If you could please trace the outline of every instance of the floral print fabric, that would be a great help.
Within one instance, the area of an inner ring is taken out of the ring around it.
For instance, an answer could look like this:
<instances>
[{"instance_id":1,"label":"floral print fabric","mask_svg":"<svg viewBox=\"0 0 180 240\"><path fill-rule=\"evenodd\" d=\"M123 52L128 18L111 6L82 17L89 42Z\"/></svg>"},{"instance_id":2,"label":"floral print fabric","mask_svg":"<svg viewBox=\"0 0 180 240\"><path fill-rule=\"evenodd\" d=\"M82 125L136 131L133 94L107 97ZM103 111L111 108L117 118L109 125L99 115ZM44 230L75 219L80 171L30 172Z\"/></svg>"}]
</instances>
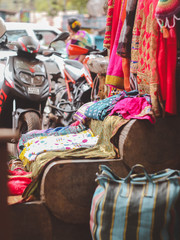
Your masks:
<instances>
[{"instance_id":1,"label":"floral print fabric","mask_svg":"<svg viewBox=\"0 0 180 240\"><path fill-rule=\"evenodd\" d=\"M84 148L88 148L92 147L96 144L98 140L98 136L95 137L90 129L89 129L77 134L69 134L62 136L37 137L30 140L25 143L25 147L21 153L19 157L22 161L25 166L30 162L35 160L38 154L46 152L49 151L62 151L70 149Z\"/></svg>"},{"instance_id":2,"label":"floral print fabric","mask_svg":"<svg viewBox=\"0 0 180 240\"><path fill-rule=\"evenodd\" d=\"M60 127L48 129L44 131L40 130L34 130L25 134L22 134L21 139L20 137L18 145L19 155L23 149L26 142L31 139L38 137L56 136L64 135L69 134L76 134L83 131L87 130L87 128L82 124L77 125L79 126L70 126L72 125L65 127Z\"/></svg>"}]
</instances>

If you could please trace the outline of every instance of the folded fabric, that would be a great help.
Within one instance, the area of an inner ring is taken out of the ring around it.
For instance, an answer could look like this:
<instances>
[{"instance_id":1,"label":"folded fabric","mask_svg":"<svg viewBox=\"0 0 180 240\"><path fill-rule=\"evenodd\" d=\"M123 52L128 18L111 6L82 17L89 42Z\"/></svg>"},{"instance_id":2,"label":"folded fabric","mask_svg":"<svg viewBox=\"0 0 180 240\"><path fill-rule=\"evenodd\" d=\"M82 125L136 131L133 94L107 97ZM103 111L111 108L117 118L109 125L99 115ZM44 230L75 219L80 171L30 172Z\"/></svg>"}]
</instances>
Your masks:
<instances>
[{"instance_id":1,"label":"folded fabric","mask_svg":"<svg viewBox=\"0 0 180 240\"><path fill-rule=\"evenodd\" d=\"M94 137L94 136L93 132L89 129L80 133L74 134L68 134L61 136L55 136L37 137L30 140L26 143L25 142L25 147L19 156L19 157L22 161L25 167L29 162L35 161L36 157L41 153L43 153L49 151L63 151L71 149L84 148L89 148L95 146L98 140L98 136Z\"/></svg>"},{"instance_id":2,"label":"folded fabric","mask_svg":"<svg viewBox=\"0 0 180 240\"><path fill-rule=\"evenodd\" d=\"M29 178L25 177L20 176L22 177L15 177L11 179L9 179L7 184L8 188L8 194L11 195L22 195L27 186L33 181Z\"/></svg>"},{"instance_id":3,"label":"folded fabric","mask_svg":"<svg viewBox=\"0 0 180 240\"><path fill-rule=\"evenodd\" d=\"M117 102L113 109L112 110L109 115L111 116L114 115L119 115L123 117L125 119L146 119L150 121L151 123L155 123L155 118L152 109L152 105L147 101L145 97L137 97L131 98L127 97L129 98L125 98Z\"/></svg>"},{"instance_id":4,"label":"folded fabric","mask_svg":"<svg viewBox=\"0 0 180 240\"><path fill-rule=\"evenodd\" d=\"M98 120L104 120L104 119L108 114L107 110L112 103L116 98L119 98L120 94L117 94L99 101L90 106L85 112L85 115L86 117Z\"/></svg>"},{"instance_id":5,"label":"folded fabric","mask_svg":"<svg viewBox=\"0 0 180 240\"><path fill-rule=\"evenodd\" d=\"M44 137L49 136L57 136L69 134L75 134L83 131L87 129L83 124L80 124L76 126L70 126L72 125L65 127L58 127L53 129L48 129L48 131L44 132L37 132L31 131L31 133L23 134L19 140L18 145L19 154L20 154L24 147L24 145L27 141L36 137L40 137L40 136Z\"/></svg>"},{"instance_id":6,"label":"folded fabric","mask_svg":"<svg viewBox=\"0 0 180 240\"><path fill-rule=\"evenodd\" d=\"M117 102L127 97L133 97L140 96L138 91L137 90L133 90L129 92L128 92L124 90L120 92L118 97L113 100L112 103L107 110L107 112L110 112L114 107Z\"/></svg>"},{"instance_id":7,"label":"folded fabric","mask_svg":"<svg viewBox=\"0 0 180 240\"><path fill-rule=\"evenodd\" d=\"M85 115L90 118L103 121L104 119L110 112L116 103L122 99L129 96L129 97L133 97L138 95L140 93L136 90L132 90L134 91L127 92L124 90L120 92L120 93L99 101L95 103L91 106L85 111Z\"/></svg>"},{"instance_id":8,"label":"folded fabric","mask_svg":"<svg viewBox=\"0 0 180 240\"><path fill-rule=\"evenodd\" d=\"M76 121L74 122L69 126L78 126L80 123L80 121Z\"/></svg>"},{"instance_id":9,"label":"folded fabric","mask_svg":"<svg viewBox=\"0 0 180 240\"><path fill-rule=\"evenodd\" d=\"M42 129L44 130L33 129L35 130L32 130L26 133L27 134L32 134L39 133L37 134L42 133L43 133L47 130Z\"/></svg>"},{"instance_id":10,"label":"folded fabric","mask_svg":"<svg viewBox=\"0 0 180 240\"><path fill-rule=\"evenodd\" d=\"M7 184L8 190L8 195L22 195L27 186L32 182L31 177L31 172L27 172L20 168L16 168L18 169L11 171L12 170L8 170L8 180Z\"/></svg>"},{"instance_id":11,"label":"folded fabric","mask_svg":"<svg viewBox=\"0 0 180 240\"><path fill-rule=\"evenodd\" d=\"M88 118L87 117L85 114L85 111L92 105L97 101L94 101L86 103L79 108L75 113L73 116L73 119L83 123L84 124Z\"/></svg>"},{"instance_id":12,"label":"folded fabric","mask_svg":"<svg viewBox=\"0 0 180 240\"><path fill-rule=\"evenodd\" d=\"M8 175L13 176L20 176L29 175L30 173L31 172L27 172L20 168L16 168L15 170L8 170Z\"/></svg>"},{"instance_id":13,"label":"folded fabric","mask_svg":"<svg viewBox=\"0 0 180 240\"><path fill-rule=\"evenodd\" d=\"M55 158L62 160L67 159L73 162L73 159L110 159L119 158L118 152L116 151L117 135L122 127L129 121L118 116L108 116L102 121L92 120L88 123L90 128L93 132L95 136L99 136L97 144L94 147L85 149L83 148L75 149L67 151L56 152L52 151L37 155L36 161L33 161L29 166L27 165L32 172L33 180L32 182L25 191L23 195L24 198L28 198L32 195L39 196L39 188L44 171L49 164L53 162Z\"/></svg>"}]
</instances>

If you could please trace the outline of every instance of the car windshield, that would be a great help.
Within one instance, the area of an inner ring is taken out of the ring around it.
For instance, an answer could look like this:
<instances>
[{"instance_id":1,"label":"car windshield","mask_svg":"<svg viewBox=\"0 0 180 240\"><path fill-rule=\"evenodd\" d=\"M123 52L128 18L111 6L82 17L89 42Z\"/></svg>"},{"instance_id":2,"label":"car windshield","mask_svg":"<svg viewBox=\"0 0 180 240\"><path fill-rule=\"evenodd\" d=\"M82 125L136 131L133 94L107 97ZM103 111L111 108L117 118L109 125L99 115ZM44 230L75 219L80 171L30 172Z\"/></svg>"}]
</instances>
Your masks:
<instances>
[{"instance_id":1,"label":"car windshield","mask_svg":"<svg viewBox=\"0 0 180 240\"><path fill-rule=\"evenodd\" d=\"M43 30L33 30L36 36L42 45L47 46L49 46L50 42L57 36L57 33L53 31Z\"/></svg>"}]
</instances>

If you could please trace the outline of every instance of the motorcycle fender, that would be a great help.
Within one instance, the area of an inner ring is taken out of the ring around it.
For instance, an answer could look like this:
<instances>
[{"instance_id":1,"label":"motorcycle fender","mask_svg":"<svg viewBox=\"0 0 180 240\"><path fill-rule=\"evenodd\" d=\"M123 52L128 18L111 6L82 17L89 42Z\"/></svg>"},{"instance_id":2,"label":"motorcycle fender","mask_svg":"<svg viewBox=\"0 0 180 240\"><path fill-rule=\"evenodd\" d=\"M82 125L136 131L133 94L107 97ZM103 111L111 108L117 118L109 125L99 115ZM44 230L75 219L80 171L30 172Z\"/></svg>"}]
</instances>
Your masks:
<instances>
[{"instance_id":1,"label":"motorcycle fender","mask_svg":"<svg viewBox=\"0 0 180 240\"><path fill-rule=\"evenodd\" d=\"M38 110L34 109L24 109L18 108L18 110L17 108L15 112L13 112L12 126L13 124L13 129L17 129L18 127L19 118L25 113L28 112L36 112L40 118L41 116L41 114Z\"/></svg>"}]
</instances>

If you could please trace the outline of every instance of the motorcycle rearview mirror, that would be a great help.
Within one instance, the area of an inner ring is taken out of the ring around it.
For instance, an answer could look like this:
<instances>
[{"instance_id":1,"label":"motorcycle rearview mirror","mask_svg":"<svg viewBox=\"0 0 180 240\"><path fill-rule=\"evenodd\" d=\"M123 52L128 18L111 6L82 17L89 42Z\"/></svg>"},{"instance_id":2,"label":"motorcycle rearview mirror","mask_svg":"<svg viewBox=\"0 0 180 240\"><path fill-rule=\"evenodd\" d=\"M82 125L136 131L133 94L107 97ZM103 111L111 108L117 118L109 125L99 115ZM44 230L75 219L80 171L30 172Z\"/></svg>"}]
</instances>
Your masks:
<instances>
[{"instance_id":1,"label":"motorcycle rearview mirror","mask_svg":"<svg viewBox=\"0 0 180 240\"><path fill-rule=\"evenodd\" d=\"M61 33L54 38L51 42L49 46L50 49L51 45L51 44L57 41L64 41L70 36L69 32L63 32Z\"/></svg>"}]
</instances>

